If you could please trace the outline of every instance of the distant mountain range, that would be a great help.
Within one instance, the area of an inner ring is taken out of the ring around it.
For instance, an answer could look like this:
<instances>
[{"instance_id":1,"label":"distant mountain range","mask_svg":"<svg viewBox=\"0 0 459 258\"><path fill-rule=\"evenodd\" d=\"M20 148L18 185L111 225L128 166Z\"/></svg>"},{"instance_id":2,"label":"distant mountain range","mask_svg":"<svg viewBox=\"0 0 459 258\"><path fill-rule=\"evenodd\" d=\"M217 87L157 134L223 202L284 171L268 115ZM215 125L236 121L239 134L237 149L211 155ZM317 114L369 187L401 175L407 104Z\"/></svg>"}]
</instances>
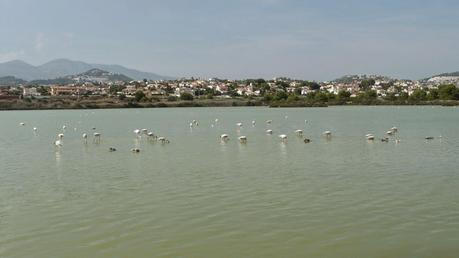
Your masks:
<instances>
[{"instance_id":1,"label":"distant mountain range","mask_svg":"<svg viewBox=\"0 0 459 258\"><path fill-rule=\"evenodd\" d=\"M3 76L5 77L0 77L0 86L12 86L23 85L27 83L27 81L20 79L17 78L13 76Z\"/></svg>"},{"instance_id":2,"label":"distant mountain range","mask_svg":"<svg viewBox=\"0 0 459 258\"><path fill-rule=\"evenodd\" d=\"M91 82L97 82L95 83L104 82L108 82L121 81L128 82L133 80L133 79L122 74L113 73L102 70L97 68L93 68L83 73L75 75L70 75L53 79L49 79L35 80L27 82L27 84L35 85L36 84L41 85L64 84L78 83ZM0 80L1 83L1 77Z\"/></svg>"},{"instance_id":3,"label":"distant mountain range","mask_svg":"<svg viewBox=\"0 0 459 258\"><path fill-rule=\"evenodd\" d=\"M396 79L387 76L379 75L368 75L364 74L362 75L346 75L336 79L332 81L338 83L348 83L352 82L356 80L372 79L379 80L391 80ZM437 77L459 77L459 71L456 72L444 73L436 75L431 76L423 79L420 79L420 81L426 81L432 78Z\"/></svg>"},{"instance_id":4,"label":"distant mountain range","mask_svg":"<svg viewBox=\"0 0 459 258\"><path fill-rule=\"evenodd\" d=\"M365 75L346 75L341 77L334 80L333 81L333 82L338 83L350 83L356 80L374 79L377 80L391 80L391 78L386 76L378 75L367 75L363 74Z\"/></svg>"},{"instance_id":5,"label":"distant mountain range","mask_svg":"<svg viewBox=\"0 0 459 258\"><path fill-rule=\"evenodd\" d=\"M459 70L458 72L444 73L430 77L430 78L435 77L459 77Z\"/></svg>"},{"instance_id":6,"label":"distant mountain range","mask_svg":"<svg viewBox=\"0 0 459 258\"><path fill-rule=\"evenodd\" d=\"M20 60L15 60L3 63L0 63L0 77L13 76L19 79L30 81L37 80L46 80L59 78L71 75L80 74L92 69L98 69L115 74L121 74L133 79L136 80L148 79L153 80L164 80L173 79L172 77L164 76L153 73L145 72L132 69L119 65L91 64L79 61L75 61L67 59L57 59L38 66L34 66Z\"/></svg>"}]
</instances>

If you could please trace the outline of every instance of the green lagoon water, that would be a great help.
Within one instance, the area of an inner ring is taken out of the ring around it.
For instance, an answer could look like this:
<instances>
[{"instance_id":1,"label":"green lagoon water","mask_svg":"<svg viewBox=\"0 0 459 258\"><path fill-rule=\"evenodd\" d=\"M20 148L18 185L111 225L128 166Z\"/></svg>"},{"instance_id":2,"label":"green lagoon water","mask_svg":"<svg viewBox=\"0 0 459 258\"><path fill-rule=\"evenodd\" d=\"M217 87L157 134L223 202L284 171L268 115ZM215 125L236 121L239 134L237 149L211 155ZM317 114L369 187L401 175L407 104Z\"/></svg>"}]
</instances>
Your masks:
<instances>
[{"instance_id":1,"label":"green lagoon water","mask_svg":"<svg viewBox=\"0 0 459 258\"><path fill-rule=\"evenodd\" d=\"M303 257L459 257L459 109L442 107L331 107L300 109L237 108L204 108L38 111L16 111L0 112L0 257ZM368 132L380 137L393 126L399 127L400 143L367 142L364 137ZM132 130L146 128L171 140L167 146L136 138ZM100 144L92 144L92 136L85 145L81 137L83 132L93 135L92 126L102 135ZM53 144L63 125L67 126L61 149ZM312 142L305 145L293 132L301 128ZM331 140L324 139L321 134L325 129L334 132ZM219 135L224 133L230 134L230 141L222 145ZM247 135L248 143L244 145L237 141L237 135ZM288 143L281 143L277 134L288 134ZM189 124L195 118L200 125L191 130ZM142 151L136 155L129 150L137 145ZM236 122L244 122L243 128L238 133ZM272 137L264 133L267 128L274 130ZM423 140L427 136L435 136L433 141ZM274 121L269 127L264 122L269 119ZM115 147L119 151L109 152L108 147ZM211 126L216 117L220 120L215 126Z\"/></svg>"}]
</instances>

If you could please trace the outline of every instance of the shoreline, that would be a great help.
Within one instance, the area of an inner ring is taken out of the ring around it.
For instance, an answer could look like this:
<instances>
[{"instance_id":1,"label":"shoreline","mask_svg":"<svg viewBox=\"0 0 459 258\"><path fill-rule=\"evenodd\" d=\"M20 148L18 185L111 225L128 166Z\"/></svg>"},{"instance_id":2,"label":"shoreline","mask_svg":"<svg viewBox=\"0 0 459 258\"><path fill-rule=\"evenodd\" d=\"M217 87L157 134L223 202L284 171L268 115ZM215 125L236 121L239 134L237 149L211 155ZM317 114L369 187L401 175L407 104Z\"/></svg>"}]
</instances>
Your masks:
<instances>
[{"instance_id":1,"label":"shoreline","mask_svg":"<svg viewBox=\"0 0 459 258\"><path fill-rule=\"evenodd\" d=\"M241 98L223 99L197 99L190 101L174 101L160 100L153 102L142 102L126 101L110 98L77 99L67 98L47 98L45 99L16 99L0 100L0 111L29 110L67 110L90 109L113 109L136 108L160 108L201 107L240 107L257 106L273 108L302 108L319 107L342 106L446 106L459 106L459 101L453 100L417 101L419 102L393 102L378 100L373 101L369 103L356 103L351 101L343 103L329 102L307 102L303 101L287 102L266 102L261 99L245 99Z\"/></svg>"}]
</instances>

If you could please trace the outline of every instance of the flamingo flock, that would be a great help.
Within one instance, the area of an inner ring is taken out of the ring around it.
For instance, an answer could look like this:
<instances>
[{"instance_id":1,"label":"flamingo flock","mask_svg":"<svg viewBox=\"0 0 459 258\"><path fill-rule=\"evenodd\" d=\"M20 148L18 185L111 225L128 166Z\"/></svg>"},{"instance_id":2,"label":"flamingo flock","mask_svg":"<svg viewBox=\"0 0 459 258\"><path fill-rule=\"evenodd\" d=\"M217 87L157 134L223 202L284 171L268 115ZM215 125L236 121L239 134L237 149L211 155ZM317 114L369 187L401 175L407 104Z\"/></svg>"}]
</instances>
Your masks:
<instances>
[{"instance_id":1,"label":"flamingo flock","mask_svg":"<svg viewBox=\"0 0 459 258\"><path fill-rule=\"evenodd\" d=\"M145 138L151 142L158 142L162 144L169 144L170 140L163 136L155 135L151 130L144 128L140 129L134 129L133 132L137 141ZM383 134L384 136L379 140L382 142L388 142L392 140L396 143L400 143L400 139L398 137L398 127L392 127ZM245 124L242 122L236 122L236 130L239 134L236 138L240 144L248 144L248 137L245 135L239 135ZM63 125L61 128L62 132L57 134L57 138L54 142L54 145L58 148L63 147L65 134L66 133L67 125ZM305 143L310 143L311 139L304 136L304 129L297 129L292 132ZM102 135L101 133L95 131L97 127L92 127L93 132L92 135L92 140L93 144L100 144ZM226 143L230 141L230 136L227 132L220 135L220 139L222 143ZM326 130L321 133L323 137L329 141L332 137L332 130ZM364 136L367 141L372 142L376 140L376 136L372 133L369 133ZM282 143L286 143L289 135L285 134L279 134L278 137ZM81 135L84 144L88 144L89 134L85 132ZM188 123L190 128L198 127L199 123L196 119ZM217 118L212 121L211 126L212 128L218 124L220 120ZM136 146L130 150L135 153L139 153L141 149ZM266 129L265 131L266 135L273 135L273 129ZM274 122L270 119L265 122L268 127ZM253 128L257 125L256 121L252 119L251 124ZM117 151L117 149L111 146L108 151L113 152ZM424 140L433 140L434 136L427 136ZM26 126L26 122L20 122L19 126ZM37 133L39 128L33 127L33 132ZM308 120L304 120L305 124L308 125ZM284 116L285 119L288 119L288 116ZM77 127L73 129L77 132Z\"/></svg>"}]
</instances>

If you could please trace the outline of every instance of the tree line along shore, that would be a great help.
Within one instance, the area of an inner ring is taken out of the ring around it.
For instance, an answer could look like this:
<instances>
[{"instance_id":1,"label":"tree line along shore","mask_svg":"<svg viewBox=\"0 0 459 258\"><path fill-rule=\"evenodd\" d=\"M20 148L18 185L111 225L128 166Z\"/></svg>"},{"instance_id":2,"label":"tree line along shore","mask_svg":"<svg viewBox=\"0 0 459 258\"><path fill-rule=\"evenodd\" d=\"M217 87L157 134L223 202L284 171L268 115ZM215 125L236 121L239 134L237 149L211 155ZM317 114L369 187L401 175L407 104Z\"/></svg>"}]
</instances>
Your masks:
<instances>
[{"instance_id":1,"label":"tree line along shore","mask_svg":"<svg viewBox=\"0 0 459 258\"><path fill-rule=\"evenodd\" d=\"M302 107L322 107L348 105L427 105L450 106L459 106L459 100L447 99L417 99L413 97L389 99L378 98L371 95L372 94L358 97L338 96L332 97L324 95L320 95L313 98L309 97L301 97L292 95L280 96L254 97L246 98L242 97L226 98L197 98L187 99L175 98L134 99L122 99L97 96L85 97L60 97L38 98L10 99L0 99L0 110L42 110L65 109L102 109L125 108L157 108L180 107L221 107L244 106L265 106L275 108Z\"/></svg>"}]
</instances>

